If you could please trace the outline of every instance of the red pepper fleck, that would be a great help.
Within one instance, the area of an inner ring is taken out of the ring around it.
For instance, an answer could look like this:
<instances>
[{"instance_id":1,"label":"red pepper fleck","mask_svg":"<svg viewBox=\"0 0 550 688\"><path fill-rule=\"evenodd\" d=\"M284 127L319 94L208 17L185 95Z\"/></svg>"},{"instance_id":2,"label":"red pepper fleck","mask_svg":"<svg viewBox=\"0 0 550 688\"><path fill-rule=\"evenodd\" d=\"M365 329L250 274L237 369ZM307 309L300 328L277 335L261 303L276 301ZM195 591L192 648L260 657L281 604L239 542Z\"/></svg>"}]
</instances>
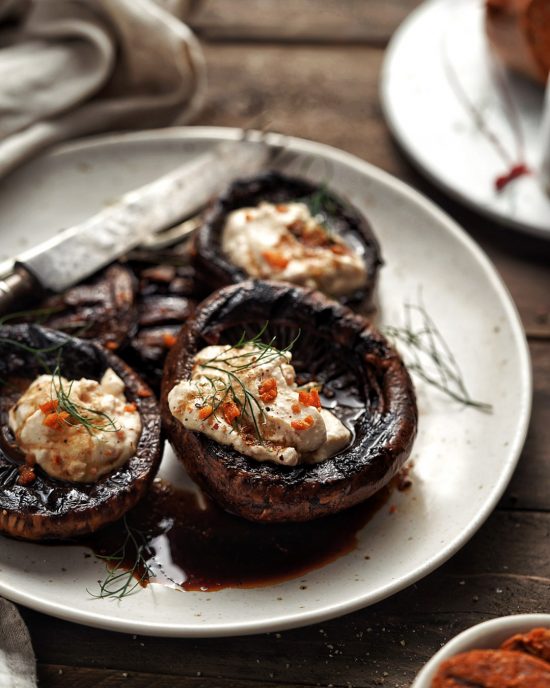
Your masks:
<instances>
[{"instance_id":1,"label":"red pepper fleck","mask_svg":"<svg viewBox=\"0 0 550 688\"><path fill-rule=\"evenodd\" d=\"M39 408L42 413L46 414L50 414L56 411L58 407L58 403L59 403L57 399L53 399L41 405L40 404Z\"/></svg>"},{"instance_id":2,"label":"red pepper fleck","mask_svg":"<svg viewBox=\"0 0 550 688\"><path fill-rule=\"evenodd\" d=\"M164 333L163 336L163 342L166 348L170 348L176 343L177 339L172 333Z\"/></svg>"},{"instance_id":3,"label":"red pepper fleck","mask_svg":"<svg viewBox=\"0 0 550 688\"><path fill-rule=\"evenodd\" d=\"M70 415L67 411L62 411L60 412L55 412L47 414L42 422L46 426L52 429L58 430L62 428L64 423L66 422Z\"/></svg>"},{"instance_id":4,"label":"red pepper fleck","mask_svg":"<svg viewBox=\"0 0 550 688\"><path fill-rule=\"evenodd\" d=\"M232 401L228 401L223 404L223 414L226 421L229 425L232 425L235 419L241 415L241 412L236 403Z\"/></svg>"},{"instance_id":5,"label":"red pepper fleck","mask_svg":"<svg viewBox=\"0 0 550 688\"><path fill-rule=\"evenodd\" d=\"M495 183L496 190L500 192L511 182L516 179L520 177L531 173L531 171L524 163L520 163L515 165L506 173L496 178Z\"/></svg>"},{"instance_id":6,"label":"red pepper fleck","mask_svg":"<svg viewBox=\"0 0 550 688\"><path fill-rule=\"evenodd\" d=\"M260 385L258 389L260 398L264 403L269 403L275 400L277 396L278 392L277 383L274 378L268 378Z\"/></svg>"},{"instance_id":7,"label":"red pepper fleck","mask_svg":"<svg viewBox=\"0 0 550 688\"><path fill-rule=\"evenodd\" d=\"M314 421L312 416L309 415L304 418L299 420L291 421L291 427L298 431L302 431L309 428L313 425Z\"/></svg>"},{"instance_id":8,"label":"red pepper fleck","mask_svg":"<svg viewBox=\"0 0 550 688\"><path fill-rule=\"evenodd\" d=\"M204 405L199 411L199 419L204 420L208 418L213 412L213 407L210 405Z\"/></svg>"},{"instance_id":9,"label":"red pepper fleck","mask_svg":"<svg viewBox=\"0 0 550 688\"><path fill-rule=\"evenodd\" d=\"M272 250L265 250L261 254L265 261L273 268L279 270L283 270L288 265L289 261L283 254L278 251Z\"/></svg>"},{"instance_id":10,"label":"red pepper fleck","mask_svg":"<svg viewBox=\"0 0 550 688\"><path fill-rule=\"evenodd\" d=\"M348 251L346 247L340 244L334 244L330 246L331 253L332 252L338 255L343 255L348 253Z\"/></svg>"},{"instance_id":11,"label":"red pepper fleck","mask_svg":"<svg viewBox=\"0 0 550 688\"><path fill-rule=\"evenodd\" d=\"M299 400L302 405L314 407L318 409L321 408L321 403L318 391L317 389L313 389L310 391L303 390L299 392Z\"/></svg>"},{"instance_id":12,"label":"red pepper fleck","mask_svg":"<svg viewBox=\"0 0 550 688\"><path fill-rule=\"evenodd\" d=\"M118 349L118 343L114 341L108 341L105 343L105 347L109 350L113 351L117 349Z\"/></svg>"}]
</instances>

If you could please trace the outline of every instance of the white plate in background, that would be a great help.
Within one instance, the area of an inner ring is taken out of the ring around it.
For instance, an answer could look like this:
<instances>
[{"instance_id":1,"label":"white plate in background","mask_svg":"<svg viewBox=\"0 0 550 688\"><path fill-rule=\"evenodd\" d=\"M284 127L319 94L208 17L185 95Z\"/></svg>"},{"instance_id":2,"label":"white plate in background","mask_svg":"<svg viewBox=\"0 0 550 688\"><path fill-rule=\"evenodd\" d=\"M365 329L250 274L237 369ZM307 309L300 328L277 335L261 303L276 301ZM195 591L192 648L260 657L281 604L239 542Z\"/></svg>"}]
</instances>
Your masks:
<instances>
[{"instance_id":1,"label":"white plate in background","mask_svg":"<svg viewBox=\"0 0 550 688\"><path fill-rule=\"evenodd\" d=\"M509 226L550 239L550 198L544 191L542 182L535 173L513 181L499 194L495 189L495 180L509 169L480 129L465 102L473 104L490 130L513 157L516 153L516 138L504 105L503 91L492 73L492 61L484 31L484 3L480 0L428 0L413 12L396 31L386 53L382 72L381 96L384 112L390 128L404 151L427 177L449 194L478 211ZM542 144L540 133L544 96L544 89L522 77L502 72L506 83L505 91L515 105L525 143L525 158L529 168L535 171L541 166Z\"/></svg>"},{"instance_id":2,"label":"white plate in background","mask_svg":"<svg viewBox=\"0 0 550 688\"><path fill-rule=\"evenodd\" d=\"M378 292L382 324L401 324L404 303L415 299L421 286L425 305L455 353L473 397L494 405L491 416L455 403L417 381L420 420L414 451L413 488L392 498L398 512L390 514L387 507L378 512L361 533L357 549L322 568L282 584L252 589L225 589L218 592L181 592L155 585L121 601L91 598L86 592L104 575L104 564L93 557L85 559L80 547L44 546L0 538L0 595L43 612L83 624L138 634L197 637L248 634L300 626L335 617L384 599L428 574L455 553L485 521L508 484L522 448L530 414L531 384L528 350L518 314L505 287L484 253L451 219L422 196L389 175L351 155L320 144L289 137L286 144L296 156L294 171L307 169L310 176L319 180L330 176L330 186L348 198L368 216L381 243L385 264L381 272ZM70 144L27 165L0 184L0 260L67 226L88 217L115 197L158 176L220 140L238 137L238 130L196 127L97 138ZM162 470L165 475L183 471L167 450Z\"/></svg>"}]
</instances>

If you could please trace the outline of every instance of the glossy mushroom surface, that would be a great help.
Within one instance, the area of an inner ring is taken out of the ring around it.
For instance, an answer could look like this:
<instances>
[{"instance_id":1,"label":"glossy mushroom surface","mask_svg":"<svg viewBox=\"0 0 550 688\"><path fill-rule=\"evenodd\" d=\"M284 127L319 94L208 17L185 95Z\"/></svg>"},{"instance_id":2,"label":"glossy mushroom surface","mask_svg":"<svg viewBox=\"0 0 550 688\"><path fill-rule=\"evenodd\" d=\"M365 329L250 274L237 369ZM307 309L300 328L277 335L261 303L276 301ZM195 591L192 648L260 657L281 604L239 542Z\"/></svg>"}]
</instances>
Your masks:
<instances>
[{"instance_id":1,"label":"glossy mushroom surface","mask_svg":"<svg viewBox=\"0 0 550 688\"><path fill-rule=\"evenodd\" d=\"M58 295L51 296L40 305L45 311L45 317L42 324L48 327L66 332L72 335L95 340L113 349L117 349L125 343L136 328L136 280L131 270L119 263L114 263L86 281L73 287Z\"/></svg>"},{"instance_id":2,"label":"glossy mushroom surface","mask_svg":"<svg viewBox=\"0 0 550 688\"><path fill-rule=\"evenodd\" d=\"M275 204L281 204L299 201L309 204L314 201L317 211L324 217L327 227L342 238L365 262L367 277L366 286L338 300L355 308L367 310L372 307L372 298L379 268L382 264L379 244L366 218L352 205L329 190L304 179L287 176L275 170L252 178L239 180L232 183L224 194L217 198L195 238L194 249L194 262L202 279L215 289L251 278L245 271L231 262L222 250L222 235L227 218L232 211L245 207L254 207L263 201Z\"/></svg>"},{"instance_id":3,"label":"glossy mushroom surface","mask_svg":"<svg viewBox=\"0 0 550 688\"><path fill-rule=\"evenodd\" d=\"M248 281L219 290L204 301L183 329L166 362L161 395L162 414L169 440L193 479L227 510L251 520L272 522L305 521L340 511L363 501L389 482L410 454L417 428L417 408L411 379L399 356L382 335L362 317L316 291L269 281ZM349 446L338 454L320 463L289 467L256 461L197 432L187 430L171 414L166 400L170 391L180 380L190 378L195 354L206 345L236 343L243 331L252 336L267 322L265 340L277 336L276 346L282 348L300 334L292 350L294 364L300 384L312 380L322 385L323 404L344 421L352 431L352 440Z\"/></svg>"},{"instance_id":4,"label":"glossy mushroom surface","mask_svg":"<svg viewBox=\"0 0 550 688\"><path fill-rule=\"evenodd\" d=\"M92 342L70 337L59 332L34 325L22 325L0 326L0 532L19 538L32 540L70 538L97 530L101 527L120 518L142 498L155 475L161 460L160 419L156 400L152 392L135 372L111 352ZM36 479L28 485L20 484L18 468L24 463L24 457L18 448L8 424L8 412L31 382L47 368L53 372L58 362L63 375L69 379L89 378L98 380L109 367L125 382L125 394L128 402L136 405L141 418L142 431L136 452L123 467L104 476L94 483L72 483L56 480L36 466Z\"/></svg>"}]
</instances>

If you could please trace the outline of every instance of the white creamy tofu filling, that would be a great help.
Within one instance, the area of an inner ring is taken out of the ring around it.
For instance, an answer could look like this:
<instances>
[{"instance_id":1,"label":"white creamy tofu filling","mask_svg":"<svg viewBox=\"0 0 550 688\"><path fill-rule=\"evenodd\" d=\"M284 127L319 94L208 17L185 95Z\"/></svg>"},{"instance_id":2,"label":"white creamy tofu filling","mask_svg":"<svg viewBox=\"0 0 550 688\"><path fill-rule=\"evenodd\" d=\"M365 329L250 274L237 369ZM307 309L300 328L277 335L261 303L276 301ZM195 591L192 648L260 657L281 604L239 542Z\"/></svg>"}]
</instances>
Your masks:
<instances>
[{"instance_id":1,"label":"white creamy tofu filling","mask_svg":"<svg viewBox=\"0 0 550 688\"><path fill-rule=\"evenodd\" d=\"M100 381L84 379L70 381L57 375L42 375L35 379L13 407L9 411L9 426L14 434L18 445L30 465L38 464L49 476L64 481L88 483L97 481L102 476L122 466L135 454L142 429L141 418L136 406L127 402L124 393L124 383L112 369L108 369ZM56 390L62 389L78 411L90 424L88 428L76 418L62 411Z\"/></svg>"},{"instance_id":2,"label":"white creamy tofu filling","mask_svg":"<svg viewBox=\"0 0 550 688\"><path fill-rule=\"evenodd\" d=\"M366 284L367 272L364 260L337 235L328 231L310 212L305 203L274 204L263 202L257 206L237 209L228 215L222 234L222 250L231 262L242 269L251 277L276 279L318 289L331 296L340 296L352 293Z\"/></svg>"},{"instance_id":3,"label":"white creamy tofu filling","mask_svg":"<svg viewBox=\"0 0 550 688\"><path fill-rule=\"evenodd\" d=\"M220 444L229 445L239 452L259 461L268 461L289 466L322 461L337 453L348 444L351 434L344 424L328 410L320 408L318 393L298 389L290 353L250 344L238 348L227 346L208 346L195 356L191 379L181 381L173 387L168 396L169 410L185 428L203 433Z\"/></svg>"}]
</instances>

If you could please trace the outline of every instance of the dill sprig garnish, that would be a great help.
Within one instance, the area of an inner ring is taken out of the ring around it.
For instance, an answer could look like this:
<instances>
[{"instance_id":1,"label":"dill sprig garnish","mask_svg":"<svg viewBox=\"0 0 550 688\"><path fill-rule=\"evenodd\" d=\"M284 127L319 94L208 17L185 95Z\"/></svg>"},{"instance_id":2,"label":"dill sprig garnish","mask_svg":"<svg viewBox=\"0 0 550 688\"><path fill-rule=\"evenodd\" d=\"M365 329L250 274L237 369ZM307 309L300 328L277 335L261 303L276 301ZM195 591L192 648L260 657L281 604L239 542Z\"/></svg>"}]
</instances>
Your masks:
<instances>
[{"instance_id":1,"label":"dill sprig garnish","mask_svg":"<svg viewBox=\"0 0 550 688\"><path fill-rule=\"evenodd\" d=\"M10 337L3 337L0 331L0 345L5 344L33 355L46 374L52 375L52 389L51 398L57 400L57 405L58 412L64 411L69 414L69 418L64 422L70 425L80 424L91 434L95 431L102 431L106 432L118 430L112 418L104 412L83 406L73 401L70 396L74 380L70 383L68 389L64 388L60 366L61 350L68 341L63 341L44 347L35 347ZM48 317L61 309L57 307L47 307L9 313L0 318L0 328L9 321L24 318L28 320L32 318L31 323L39 325ZM44 355L50 353L58 351L57 364L53 373ZM0 385L7 382L0 377ZM83 327L83 331L91 325L87 324Z\"/></svg>"},{"instance_id":2,"label":"dill sprig garnish","mask_svg":"<svg viewBox=\"0 0 550 688\"><path fill-rule=\"evenodd\" d=\"M113 598L122 599L136 592L146 584L155 572L148 563L150 552L148 547L146 535L141 531L130 526L125 515L122 520L126 532L123 544L112 554L106 555L96 554L98 558L105 562L107 567L107 574L103 580L98 580L99 592L93 592L87 589L88 594L97 599Z\"/></svg>"},{"instance_id":3,"label":"dill sprig garnish","mask_svg":"<svg viewBox=\"0 0 550 688\"><path fill-rule=\"evenodd\" d=\"M12 320L27 319L32 318L33 324L41 324L51 315L62 310L62 307L59 306L55 307L48 307L12 312L0 317L0 326L1 326Z\"/></svg>"},{"instance_id":4,"label":"dill sprig garnish","mask_svg":"<svg viewBox=\"0 0 550 688\"><path fill-rule=\"evenodd\" d=\"M34 356L46 373L50 374L50 369L46 360L45 355L59 350L64 346L66 342L60 342L44 347L34 347L11 337L2 336L0 329L0 345L7 345L16 349L19 349ZM40 317L47 317L52 311L52 309L36 309L34 310L15 312L0 317L0 328L11 320L35 314ZM0 385L5 385L7 381L0 377Z\"/></svg>"},{"instance_id":5,"label":"dill sprig garnish","mask_svg":"<svg viewBox=\"0 0 550 688\"><path fill-rule=\"evenodd\" d=\"M205 376L211 387L212 394L202 396L202 406L211 406L213 415L217 418L217 413L222 404L229 400L235 403L239 409L240 415L234 420L235 424L242 425L244 419L248 418L252 422L257 440L263 443L263 438L260 427L265 420L264 410L257 397L249 389L240 377L241 373L275 361L290 351L299 337L300 331L289 344L282 349L275 347L276 337L274 336L267 342L262 340L270 322L266 322L255 336L249 338L244 330L238 341L228 349L203 363L199 363L199 367L205 370L212 370L222 374L222 379ZM252 351L241 351L248 347L252 347ZM231 354L231 350L235 350L236 354Z\"/></svg>"},{"instance_id":6,"label":"dill sprig garnish","mask_svg":"<svg viewBox=\"0 0 550 688\"><path fill-rule=\"evenodd\" d=\"M7 344L31 354L35 355L43 367L47 367L41 354L52 353L63 346L64 342L58 343L45 347L34 347L14 339L0 335L0 344ZM35 318L34 324L40 324L50 315L60 309L57 308L39 308L23 311L13 312L0 317L0 327L13 320L17 320L23 318Z\"/></svg>"},{"instance_id":7,"label":"dill sprig garnish","mask_svg":"<svg viewBox=\"0 0 550 688\"><path fill-rule=\"evenodd\" d=\"M405 346L410 358L406 363L409 370L417 375L428 384L434 387L450 398L463 404L487 413L492 413L492 405L487 403L474 400L470 395L466 387L462 374L455 357L433 320L426 310L419 295L419 304L405 303L405 323L403 327L389 326L383 329L386 335Z\"/></svg>"},{"instance_id":8,"label":"dill sprig garnish","mask_svg":"<svg viewBox=\"0 0 550 688\"><path fill-rule=\"evenodd\" d=\"M17 340L7 337L2 337L0 334L0 344L6 344L15 348L17 348L33 355L45 371L45 372L49 374L50 370L45 358L44 358L43 354L51 353L60 349L66 343L62 342L46 347L33 347ZM0 378L0 383L5 382Z\"/></svg>"},{"instance_id":9,"label":"dill sprig garnish","mask_svg":"<svg viewBox=\"0 0 550 688\"><path fill-rule=\"evenodd\" d=\"M65 411L69 416L64 422L69 425L73 425L78 424L83 426L90 435L96 432L115 432L119 430L114 421L107 413L80 404L71 399L71 393L74 381L70 382L67 389L65 389L59 365L58 364L52 375L51 392L51 397L57 399L57 413Z\"/></svg>"},{"instance_id":10,"label":"dill sprig garnish","mask_svg":"<svg viewBox=\"0 0 550 688\"><path fill-rule=\"evenodd\" d=\"M311 215L315 220L319 228L323 230L330 238L333 233L331 226L331 216L334 216L338 211L338 207L328 190L327 182L323 182L315 191L305 196L296 199L296 202L305 204Z\"/></svg>"}]
</instances>

